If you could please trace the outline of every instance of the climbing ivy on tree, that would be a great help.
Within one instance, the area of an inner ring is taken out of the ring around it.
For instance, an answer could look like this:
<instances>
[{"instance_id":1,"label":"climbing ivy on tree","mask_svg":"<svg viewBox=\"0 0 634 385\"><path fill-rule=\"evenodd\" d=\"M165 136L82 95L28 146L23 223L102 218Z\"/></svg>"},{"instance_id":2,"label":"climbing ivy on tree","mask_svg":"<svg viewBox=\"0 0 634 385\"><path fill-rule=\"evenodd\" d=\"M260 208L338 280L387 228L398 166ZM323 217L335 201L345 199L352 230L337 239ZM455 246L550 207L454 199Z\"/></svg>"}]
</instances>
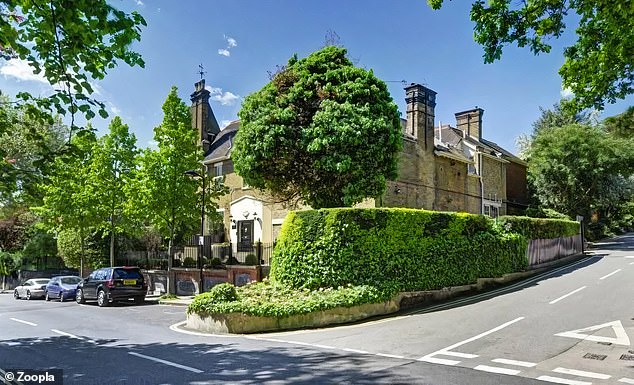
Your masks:
<instances>
[{"instance_id":1,"label":"climbing ivy on tree","mask_svg":"<svg viewBox=\"0 0 634 385\"><path fill-rule=\"evenodd\" d=\"M302 201L315 208L345 206L350 206L368 197L379 197L385 192L386 181L397 177L397 156L402 144L401 127L399 114L384 82L374 76L373 72L358 68L346 57L346 49L329 45L301 60L294 56L262 89L246 97L239 114L241 125L236 136L232 157L236 171L251 186L269 191L278 201Z\"/></svg>"},{"instance_id":2,"label":"climbing ivy on tree","mask_svg":"<svg viewBox=\"0 0 634 385\"><path fill-rule=\"evenodd\" d=\"M559 71L562 79L563 86L569 88L575 95L571 106L578 110L591 107L602 109L605 103L612 103L634 92L634 7L631 1L587 0L532 0L517 2L509 0L477 0L471 6L471 20L475 22L474 33L474 40L484 47L484 63L490 63L501 58L504 46L515 43L520 47L528 47L534 54L549 53L552 47L548 40L560 38L573 20L569 15L577 14L579 21L576 29L577 41L564 50L565 61ZM445 0L427 0L433 9L440 9Z\"/></svg>"}]
</instances>

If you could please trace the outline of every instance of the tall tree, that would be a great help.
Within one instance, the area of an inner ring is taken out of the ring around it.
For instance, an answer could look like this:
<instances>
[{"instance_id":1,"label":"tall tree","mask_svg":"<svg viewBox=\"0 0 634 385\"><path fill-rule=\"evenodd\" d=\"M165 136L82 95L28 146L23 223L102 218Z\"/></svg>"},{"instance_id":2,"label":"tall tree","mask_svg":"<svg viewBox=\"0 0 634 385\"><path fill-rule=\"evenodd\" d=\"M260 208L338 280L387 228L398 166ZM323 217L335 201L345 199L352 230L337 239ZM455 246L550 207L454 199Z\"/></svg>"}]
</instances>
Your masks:
<instances>
[{"instance_id":1,"label":"tall tree","mask_svg":"<svg viewBox=\"0 0 634 385\"><path fill-rule=\"evenodd\" d=\"M189 109L178 96L176 87L172 87L162 108L164 116L161 124L154 129L154 139L157 143L157 150L146 150L141 157L139 175L137 182L137 198L139 202L136 207L146 213L150 222L168 240L169 268L171 270L172 252L172 247L175 235L181 232L195 230L199 217L199 204L198 183L183 173L189 170L201 168L202 153L196 143L196 134L192 127Z\"/></svg>"},{"instance_id":2,"label":"tall tree","mask_svg":"<svg viewBox=\"0 0 634 385\"><path fill-rule=\"evenodd\" d=\"M0 0L0 59L9 60L24 60L31 66L36 74L41 73L55 89L52 95L46 98L37 98L27 93L22 93L18 96L25 101L30 102L63 115L69 111L71 115L71 129L75 130L74 121L74 113L81 112L89 119L96 115L92 109L96 108L101 116L107 116L104 104L89 97L94 91L91 79L103 79L109 70L116 66L119 59L131 66L145 66L141 56L129 48L132 42L140 40L141 27L147 25L142 16L136 12L128 14L108 4L107 0L73 0L72 3L44 0Z\"/></svg>"},{"instance_id":3,"label":"tall tree","mask_svg":"<svg viewBox=\"0 0 634 385\"><path fill-rule=\"evenodd\" d=\"M604 211L612 204L626 200L628 178L634 171L634 152L630 144L626 141L612 137L597 127L572 124L539 131L529 150L529 179L535 194L543 205L574 217L581 214L588 220L594 213Z\"/></svg>"},{"instance_id":4,"label":"tall tree","mask_svg":"<svg viewBox=\"0 0 634 385\"><path fill-rule=\"evenodd\" d=\"M397 155L402 143L400 116L384 82L375 77L372 72L354 66L346 56L346 49L329 45L299 61L295 56L261 90L246 97L239 114L241 126L236 136L232 157L236 171L251 186L268 191L280 200L292 201L301 200L315 208L345 206L350 206L368 197L379 197L385 192L386 180L397 178Z\"/></svg>"},{"instance_id":5,"label":"tall tree","mask_svg":"<svg viewBox=\"0 0 634 385\"><path fill-rule=\"evenodd\" d=\"M72 140L73 150L62 157L57 158L52 166L52 175L48 182L42 187L45 192L42 206L32 208L42 219L44 225L51 232L58 233L64 230L74 230L79 234L81 254L86 250L84 243L88 236L101 222L99 214L95 209L98 203L87 183L89 179L92 154L97 139L92 131L81 131ZM83 257L80 261L81 275L84 271L84 263Z\"/></svg>"},{"instance_id":6,"label":"tall tree","mask_svg":"<svg viewBox=\"0 0 634 385\"><path fill-rule=\"evenodd\" d=\"M471 6L471 20L475 22L474 33L474 40L484 47L484 63L490 63L500 58L505 45L514 43L521 47L527 46L534 54L549 53L552 47L547 40L561 37L572 18L567 16L573 13L579 16L576 32L578 38L575 44L565 49L564 53L565 61L559 71L563 85L574 93L573 107L578 110L590 107L602 109L605 103L612 103L634 92L634 7L631 1L589 0L531 0L519 2L508 0L477 0ZM440 9L444 0L427 0L433 9Z\"/></svg>"},{"instance_id":7,"label":"tall tree","mask_svg":"<svg viewBox=\"0 0 634 385\"><path fill-rule=\"evenodd\" d=\"M634 106L630 106L626 111L618 115L611 117L606 118L603 123L606 131L617 137L634 140Z\"/></svg>"},{"instance_id":8,"label":"tall tree","mask_svg":"<svg viewBox=\"0 0 634 385\"><path fill-rule=\"evenodd\" d=\"M110 263L113 267L115 263L115 240L117 235L130 228L131 221L127 211L128 203L128 184L134 178L133 174L136 170L136 157L138 153L136 146L136 138L134 134L130 133L127 125L123 124L119 117L114 117L109 126L109 133L100 138L94 147L88 172L87 184L96 206L92 208L97 212L97 216L102 219L101 229L110 237Z\"/></svg>"}]
</instances>

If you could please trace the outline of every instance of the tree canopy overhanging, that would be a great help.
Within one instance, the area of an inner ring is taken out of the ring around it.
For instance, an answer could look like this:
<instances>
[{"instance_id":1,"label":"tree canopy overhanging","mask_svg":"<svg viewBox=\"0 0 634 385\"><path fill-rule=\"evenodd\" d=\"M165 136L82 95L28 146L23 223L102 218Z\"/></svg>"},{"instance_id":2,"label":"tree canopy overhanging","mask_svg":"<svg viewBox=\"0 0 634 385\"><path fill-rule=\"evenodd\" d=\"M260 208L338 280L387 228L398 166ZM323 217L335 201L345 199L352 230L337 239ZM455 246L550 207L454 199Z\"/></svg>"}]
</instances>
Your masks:
<instances>
[{"instance_id":1,"label":"tree canopy overhanging","mask_svg":"<svg viewBox=\"0 0 634 385\"><path fill-rule=\"evenodd\" d=\"M559 71L563 86L575 93L572 106L579 110L592 107L602 109L605 103L612 103L634 93L634 5L631 0L531 0L519 2L508 0L478 0L471 5L471 20L475 22L474 33L474 40L484 48L484 62L490 63L501 58L503 47L513 43L520 47L528 47L534 54L549 53L552 48L548 40L552 38L559 38L569 26L566 23L579 19L576 30L577 42L564 50L565 61ZM445 0L428 0L429 5L436 10L440 8ZM575 13L577 17L568 17Z\"/></svg>"},{"instance_id":2,"label":"tree canopy overhanging","mask_svg":"<svg viewBox=\"0 0 634 385\"><path fill-rule=\"evenodd\" d=\"M272 196L281 201L305 203L315 208L345 206L350 206L368 197L374 198L384 194L386 182L397 177L397 156L402 144L400 116L384 82L374 76L372 71L355 67L347 57L345 48L328 46L300 60L295 56L273 76L271 81L260 90L246 97L239 114L241 125L236 136L232 157L236 171L251 186L268 191Z\"/></svg>"}]
</instances>

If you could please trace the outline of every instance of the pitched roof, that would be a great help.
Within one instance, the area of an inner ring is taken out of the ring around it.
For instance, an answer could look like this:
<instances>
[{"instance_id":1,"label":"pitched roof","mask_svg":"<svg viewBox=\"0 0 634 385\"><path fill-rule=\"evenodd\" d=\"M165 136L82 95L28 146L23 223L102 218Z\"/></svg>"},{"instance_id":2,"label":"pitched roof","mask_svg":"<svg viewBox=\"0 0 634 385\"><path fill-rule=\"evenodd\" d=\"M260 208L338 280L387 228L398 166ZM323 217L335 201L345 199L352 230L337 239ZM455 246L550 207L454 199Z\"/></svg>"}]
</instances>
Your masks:
<instances>
[{"instance_id":1,"label":"pitched roof","mask_svg":"<svg viewBox=\"0 0 634 385\"><path fill-rule=\"evenodd\" d=\"M239 119L232 122L219 133L211 144L208 152L203 162L207 164L217 161L227 159L230 157L231 150L233 146L234 138L240 125Z\"/></svg>"}]
</instances>

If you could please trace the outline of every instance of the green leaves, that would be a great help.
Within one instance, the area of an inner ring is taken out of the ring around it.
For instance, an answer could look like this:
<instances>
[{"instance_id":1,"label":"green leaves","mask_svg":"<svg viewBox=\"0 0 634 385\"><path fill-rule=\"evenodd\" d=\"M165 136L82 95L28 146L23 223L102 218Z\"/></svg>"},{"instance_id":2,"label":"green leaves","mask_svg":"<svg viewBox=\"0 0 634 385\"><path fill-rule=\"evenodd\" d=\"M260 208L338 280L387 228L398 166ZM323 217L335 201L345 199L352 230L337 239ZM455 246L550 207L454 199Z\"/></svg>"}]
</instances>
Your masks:
<instances>
[{"instance_id":1,"label":"green leaves","mask_svg":"<svg viewBox=\"0 0 634 385\"><path fill-rule=\"evenodd\" d=\"M401 131L399 114L383 82L378 79L369 71L354 67L346 57L345 49L329 46L300 60L294 58L261 90L247 97L239 114L241 123L232 152L232 158L237 172L251 186L267 190L280 201L303 201L315 208L324 207L350 206L368 197L378 197L385 191L385 180L396 178L398 151L401 147Z\"/></svg>"},{"instance_id":2,"label":"green leaves","mask_svg":"<svg viewBox=\"0 0 634 385\"><path fill-rule=\"evenodd\" d=\"M565 22L572 19L568 17L572 12L579 16L579 22L576 29L577 41L565 49L564 54L565 61L559 71L563 85L574 93L573 106L577 111L592 107L602 109L605 103L612 103L634 92L634 9L630 1L588 0L573 1L563 0L533 0L516 3L509 0L479 0L472 3L471 18L474 23L474 40L484 48L484 63L490 63L501 58L504 46L515 43L520 47L528 47L533 54L549 53L552 47L547 41L552 38L559 38L568 27ZM443 0L427 0L432 8L438 9L442 6Z\"/></svg>"}]
</instances>

